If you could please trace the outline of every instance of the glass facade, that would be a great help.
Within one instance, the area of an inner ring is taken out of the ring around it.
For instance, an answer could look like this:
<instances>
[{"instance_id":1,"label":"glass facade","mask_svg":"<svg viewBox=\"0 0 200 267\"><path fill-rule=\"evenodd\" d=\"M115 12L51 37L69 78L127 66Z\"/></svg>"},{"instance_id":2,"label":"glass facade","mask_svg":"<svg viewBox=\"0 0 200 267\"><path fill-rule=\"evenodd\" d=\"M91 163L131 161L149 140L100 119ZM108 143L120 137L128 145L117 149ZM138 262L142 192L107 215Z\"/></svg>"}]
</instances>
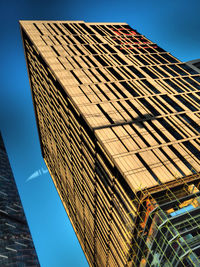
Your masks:
<instances>
[{"instance_id":1,"label":"glass facade","mask_svg":"<svg viewBox=\"0 0 200 267\"><path fill-rule=\"evenodd\" d=\"M147 206L152 207L151 210L142 225L143 231L140 233L138 241L139 246L144 249L138 251L138 258L136 266L150 266L154 267L159 266L199 266L200 262L199 258L200 230L199 226L200 222L200 193L193 183L187 187L187 191L182 190L183 197L179 198L176 195L176 190L173 198L167 202L162 200L160 206L159 203L160 200L158 196L157 202L151 200L145 203Z\"/></svg>"},{"instance_id":2,"label":"glass facade","mask_svg":"<svg viewBox=\"0 0 200 267\"><path fill-rule=\"evenodd\" d=\"M0 266L36 266L40 266L35 250L23 209L17 189L4 145L2 137L0 132Z\"/></svg>"}]
</instances>

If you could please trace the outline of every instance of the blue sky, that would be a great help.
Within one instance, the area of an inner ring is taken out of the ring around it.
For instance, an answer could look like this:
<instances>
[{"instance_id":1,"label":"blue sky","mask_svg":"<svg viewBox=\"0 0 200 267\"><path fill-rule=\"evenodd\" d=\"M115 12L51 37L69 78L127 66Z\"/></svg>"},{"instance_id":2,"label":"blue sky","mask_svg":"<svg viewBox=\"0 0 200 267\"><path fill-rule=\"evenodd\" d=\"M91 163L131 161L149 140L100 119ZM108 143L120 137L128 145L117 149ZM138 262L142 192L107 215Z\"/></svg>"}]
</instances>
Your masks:
<instances>
[{"instance_id":1,"label":"blue sky","mask_svg":"<svg viewBox=\"0 0 200 267\"><path fill-rule=\"evenodd\" d=\"M95 1L91 0L82 1L78 0L61 0L53 1L23 0L9 1L1 0L0 33L1 39L0 43L1 75L0 98L0 127L5 143L10 161L33 238L42 267L80 267L88 265L56 191L49 175L44 173L26 183L29 176L40 169L46 169L45 165L41 156L38 139L28 78L19 27L18 20L83 20L87 22L126 22L141 33L181 60L185 61L200 58L200 0L177 0L165 1L161 0L141 1L130 0L126 1L110 0Z\"/></svg>"}]
</instances>

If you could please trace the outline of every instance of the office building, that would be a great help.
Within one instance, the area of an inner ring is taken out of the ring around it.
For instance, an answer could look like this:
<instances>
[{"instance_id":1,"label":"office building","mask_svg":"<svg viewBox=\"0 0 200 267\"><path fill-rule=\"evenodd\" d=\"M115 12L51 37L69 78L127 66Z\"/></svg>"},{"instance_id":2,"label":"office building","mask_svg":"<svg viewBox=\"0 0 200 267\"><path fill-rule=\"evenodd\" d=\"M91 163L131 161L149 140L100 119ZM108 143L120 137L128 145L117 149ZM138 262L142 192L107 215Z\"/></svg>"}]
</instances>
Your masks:
<instances>
[{"instance_id":1,"label":"office building","mask_svg":"<svg viewBox=\"0 0 200 267\"><path fill-rule=\"evenodd\" d=\"M28 266L26 267L40 266L35 250L34 246L29 229L25 216L21 202L14 179L2 137L0 132L0 266Z\"/></svg>"},{"instance_id":2,"label":"office building","mask_svg":"<svg viewBox=\"0 0 200 267\"><path fill-rule=\"evenodd\" d=\"M195 71L200 72L200 59L195 59L197 60L194 60L186 62L188 66L189 66L195 70Z\"/></svg>"},{"instance_id":3,"label":"office building","mask_svg":"<svg viewBox=\"0 0 200 267\"><path fill-rule=\"evenodd\" d=\"M86 23L82 21L20 21L21 28L41 148L43 157L90 266L165 266L199 266L200 244L199 228L200 212L199 204L200 140L200 77L199 73L167 52L125 23Z\"/></svg>"}]
</instances>

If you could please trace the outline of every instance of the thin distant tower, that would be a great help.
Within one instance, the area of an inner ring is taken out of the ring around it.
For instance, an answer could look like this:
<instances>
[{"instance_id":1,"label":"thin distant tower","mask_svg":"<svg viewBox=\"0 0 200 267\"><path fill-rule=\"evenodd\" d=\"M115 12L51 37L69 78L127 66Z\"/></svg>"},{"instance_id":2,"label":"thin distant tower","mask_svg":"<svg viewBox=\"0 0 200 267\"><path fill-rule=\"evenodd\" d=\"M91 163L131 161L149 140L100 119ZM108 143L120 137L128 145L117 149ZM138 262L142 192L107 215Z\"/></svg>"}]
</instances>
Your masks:
<instances>
[{"instance_id":1,"label":"thin distant tower","mask_svg":"<svg viewBox=\"0 0 200 267\"><path fill-rule=\"evenodd\" d=\"M40 266L29 229L25 216L21 202L14 179L2 137L0 132L0 266L15 266L19 267L24 266L30 267L33 266Z\"/></svg>"},{"instance_id":2,"label":"thin distant tower","mask_svg":"<svg viewBox=\"0 0 200 267\"><path fill-rule=\"evenodd\" d=\"M21 28L42 153L44 159L90 266L122 267L126 266L147 267L177 267L200 266L200 102L200 76L199 71L180 61L125 23L86 23L82 21L20 21Z\"/></svg>"}]
</instances>

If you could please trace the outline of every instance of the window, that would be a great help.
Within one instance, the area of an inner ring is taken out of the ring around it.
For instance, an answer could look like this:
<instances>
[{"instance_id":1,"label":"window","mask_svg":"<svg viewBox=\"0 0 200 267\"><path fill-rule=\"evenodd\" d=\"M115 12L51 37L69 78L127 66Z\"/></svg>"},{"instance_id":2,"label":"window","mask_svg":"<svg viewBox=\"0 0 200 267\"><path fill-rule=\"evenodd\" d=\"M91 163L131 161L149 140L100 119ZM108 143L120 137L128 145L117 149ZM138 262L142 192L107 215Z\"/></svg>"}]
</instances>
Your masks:
<instances>
[{"instance_id":1,"label":"window","mask_svg":"<svg viewBox=\"0 0 200 267\"><path fill-rule=\"evenodd\" d=\"M165 52L165 50L164 50L155 44L151 44L148 46L150 46L155 50L158 52ZM155 54L155 51L154 52Z\"/></svg>"},{"instance_id":2,"label":"window","mask_svg":"<svg viewBox=\"0 0 200 267\"><path fill-rule=\"evenodd\" d=\"M94 56L97 61L103 66L108 66L107 62L104 60L103 59L101 56L97 55Z\"/></svg>"},{"instance_id":3,"label":"window","mask_svg":"<svg viewBox=\"0 0 200 267\"><path fill-rule=\"evenodd\" d=\"M149 64L144 58L139 55L135 55L135 58L143 64L145 65L149 65Z\"/></svg>"},{"instance_id":4,"label":"window","mask_svg":"<svg viewBox=\"0 0 200 267\"><path fill-rule=\"evenodd\" d=\"M162 98L176 110L179 112L184 110L168 96L166 95L161 95Z\"/></svg>"},{"instance_id":5,"label":"window","mask_svg":"<svg viewBox=\"0 0 200 267\"><path fill-rule=\"evenodd\" d=\"M163 80L174 89L178 92L180 92L178 93L185 92L171 80L167 79Z\"/></svg>"},{"instance_id":6,"label":"window","mask_svg":"<svg viewBox=\"0 0 200 267\"><path fill-rule=\"evenodd\" d=\"M119 80L124 80L124 78L116 71L111 67L109 67L108 70Z\"/></svg>"},{"instance_id":7,"label":"window","mask_svg":"<svg viewBox=\"0 0 200 267\"><path fill-rule=\"evenodd\" d=\"M172 69L180 75L187 75L187 74L181 67L177 67L182 65L168 65L168 67Z\"/></svg>"},{"instance_id":8,"label":"window","mask_svg":"<svg viewBox=\"0 0 200 267\"><path fill-rule=\"evenodd\" d=\"M139 98L138 100L151 112L154 116L159 116L160 114L147 100L143 98Z\"/></svg>"},{"instance_id":9,"label":"window","mask_svg":"<svg viewBox=\"0 0 200 267\"><path fill-rule=\"evenodd\" d=\"M80 36L76 35L73 37L79 42L82 44L86 43Z\"/></svg>"},{"instance_id":10,"label":"window","mask_svg":"<svg viewBox=\"0 0 200 267\"><path fill-rule=\"evenodd\" d=\"M188 150L199 159L197 160L200 160L200 152L193 144L188 141L187 141L183 142L183 143ZM193 173L196 173L196 171L194 171L193 167L191 170L195 172Z\"/></svg>"},{"instance_id":11,"label":"window","mask_svg":"<svg viewBox=\"0 0 200 267\"><path fill-rule=\"evenodd\" d=\"M100 25L99 27L104 30L107 34L108 35L114 35L114 32L109 30L109 28L105 25Z\"/></svg>"},{"instance_id":12,"label":"window","mask_svg":"<svg viewBox=\"0 0 200 267\"><path fill-rule=\"evenodd\" d=\"M168 133L169 131L173 137L177 140L179 140L183 138L175 129L175 128L172 127L165 119L161 118L158 119L158 120L163 126L167 131L168 129Z\"/></svg>"},{"instance_id":13,"label":"window","mask_svg":"<svg viewBox=\"0 0 200 267\"><path fill-rule=\"evenodd\" d=\"M102 36L105 36L106 34L96 26L95 25L91 25L92 28Z\"/></svg>"},{"instance_id":14,"label":"window","mask_svg":"<svg viewBox=\"0 0 200 267\"><path fill-rule=\"evenodd\" d=\"M197 108L195 107L182 96L180 95L176 95L175 97L188 108L192 111L197 111Z\"/></svg>"},{"instance_id":15,"label":"window","mask_svg":"<svg viewBox=\"0 0 200 267\"><path fill-rule=\"evenodd\" d=\"M165 71L166 71L173 76L177 76L178 75L169 68L167 67L169 66L163 65L159 67L163 68Z\"/></svg>"},{"instance_id":16,"label":"window","mask_svg":"<svg viewBox=\"0 0 200 267\"><path fill-rule=\"evenodd\" d=\"M116 52L111 46L107 44L103 44L104 47L111 53L116 53Z\"/></svg>"},{"instance_id":17,"label":"window","mask_svg":"<svg viewBox=\"0 0 200 267\"><path fill-rule=\"evenodd\" d=\"M96 69L99 73L106 81L110 81L106 76L100 69Z\"/></svg>"},{"instance_id":18,"label":"window","mask_svg":"<svg viewBox=\"0 0 200 267\"><path fill-rule=\"evenodd\" d=\"M145 67L141 67L142 70L147 73L150 77L154 79L158 78L158 76L152 72L152 71Z\"/></svg>"},{"instance_id":19,"label":"window","mask_svg":"<svg viewBox=\"0 0 200 267\"><path fill-rule=\"evenodd\" d=\"M189 97L193 99L196 103L196 104L200 104L200 99L199 99L193 94L192 93L188 94Z\"/></svg>"},{"instance_id":20,"label":"window","mask_svg":"<svg viewBox=\"0 0 200 267\"><path fill-rule=\"evenodd\" d=\"M121 82L121 83L126 90L132 95L135 96L133 97L139 96L137 92L135 91L133 87L132 87L126 82Z\"/></svg>"},{"instance_id":21,"label":"window","mask_svg":"<svg viewBox=\"0 0 200 267\"><path fill-rule=\"evenodd\" d=\"M85 57L94 67L98 67L96 63L89 57L91 56L85 56Z\"/></svg>"},{"instance_id":22,"label":"window","mask_svg":"<svg viewBox=\"0 0 200 267\"><path fill-rule=\"evenodd\" d=\"M67 23L65 23L63 24L66 29L71 33L73 34L77 34L72 27L69 27L71 26Z\"/></svg>"},{"instance_id":23,"label":"window","mask_svg":"<svg viewBox=\"0 0 200 267\"><path fill-rule=\"evenodd\" d=\"M187 115L185 114L180 114L181 117L188 123L197 131L200 133L200 126Z\"/></svg>"},{"instance_id":24,"label":"window","mask_svg":"<svg viewBox=\"0 0 200 267\"><path fill-rule=\"evenodd\" d=\"M152 66L152 68L162 75L164 77L169 77L169 75L165 72L161 70L161 69L156 66Z\"/></svg>"},{"instance_id":25,"label":"window","mask_svg":"<svg viewBox=\"0 0 200 267\"><path fill-rule=\"evenodd\" d=\"M136 75L140 78L144 78L145 76L138 70L133 66L128 66L129 69Z\"/></svg>"},{"instance_id":26,"label":"window","mask_svg":"<svg viewBox=\"0 0 200 267\"><path fill-rule=\"evenodd\" d=\"M92 35L92 37L96 42L97 43L102 43L102 42L96 35Z\"/></svg>"},{"instance_id":27,"label":"window","mask_svg":"<svg viewBox=\"0 0 200 267\"><path fill-rule=\"evenodd\" d=\"M198 74L198 72L193 69L186 64L182 64L178 65L180 66L185 70L191 74Z\"/></svg>"},{"instance_id":28,"label":"window","mask_svg":"<svg viewBox=\"0 0 200 267\"><path fill-rule=\"evenodd\" d=\"M121 64L126 65L128 64L118 55L116 54L111 55L116 58Z\"/></svg>"},{"instance_id":29,"label":"window","mask_svg":"<svg viewBox=\"0 0 200 267\"><path fill-rule=\"evenodd\" d=\"M83 23L81 23L77 25L81 26L87 33L91 34L95 34L94 33L88 26Z\"/></svg>"},{"instance_id":30,"label":"window","mask_svg":"<svg viewBox=\"0 0 200 267\"><path fill-rule=\"evenodd\" d=\"M169 54L164 54L164 52L161 56L171 63L177 63L180 62Z\"/></svg>"},{"instance_id":31,"label":"window","mask_svg":"<svg viewBox=\"0 0 200 267\"><path fill-rule=\"evenodd\" d=\"M191 169L189 170L193 169L192 165L176 150L172 145L171 145L169 145L169 147L178 158L189 168L187 169Z\"/></svg>"},{"instance_id":32,"label":"window","mask_svg":"<svg viewBox=\"0 0 200 267\"><path fill-rule=\"evenodd\" d=\"M97 52L89 45L84 45L85 48L92 54L98 54L98 52Z\"/></svg>"},{"instance_id":33,"label":"window","mask_svg":"<svg viewBox=\"0 0 200 267\"><path fill-rule=\"evenodd\" d=\"M148 81L144 79L145 80L140 81L143 83L154 93L156 94L161 92L160 91Z\"/></svg>"},{"instance_id":34,"label":"window","mask_svg":"<svg viewBox=\"0 0 200 267\"><path fill-rule=\"evenodd\" d=\"M200 86L197 82L200 82L200 77L198 76L194 77L196 76L191 77L193 78L192 80L190 77L184 77L183 79L187 82L189 83L197 89L200 90ZM196 83L193 79L195 79L197 81Z\"/></svg>"},{"instance_id":35,"label":"window","mask_svg":"<svg viewBox=\"0 0 200 267\"><path fill-rule=\"evenodd\" d=\"M164 59L163 58L162 56L165 54L157 55L159 54L153 54L152 56L151 54L151 60L153 58L154 59L155 58L157 61L153 60L155 61L154 62L157 64L157 62L158 60L158 63L162 63L165 64L168 62ZM150 55L148 55L149 56L150 58Z\"/></svg>"}]
</instances>

